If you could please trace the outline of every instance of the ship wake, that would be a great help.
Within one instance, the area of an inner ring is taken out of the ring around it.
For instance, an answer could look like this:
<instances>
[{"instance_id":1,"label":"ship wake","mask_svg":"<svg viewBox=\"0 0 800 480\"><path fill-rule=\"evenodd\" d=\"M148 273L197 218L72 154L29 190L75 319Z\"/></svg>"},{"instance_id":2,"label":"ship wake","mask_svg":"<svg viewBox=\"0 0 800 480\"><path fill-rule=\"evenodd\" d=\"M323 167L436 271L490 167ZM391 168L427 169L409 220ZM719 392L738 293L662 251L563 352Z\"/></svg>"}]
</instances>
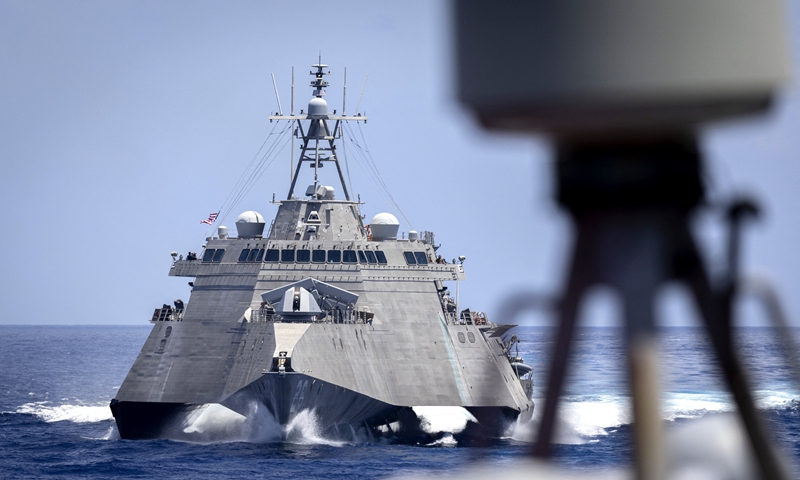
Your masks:
<instances>
[{"instance_id":1,"label":"ship wake","mask_svg":"<svg viewBox=\"0 0 800 480\"><path fill-rule=\"evenodd\" d=\"M110 420L113 418L107 404L92 405L80 404L75 405L67 404L55 405L46 401L26 403L17 408L14 413L34 416L48 423L66 421L76 423L97 423Z\"/></svg>"},{"instance_id":2,"label":"ship wake","mask_svg":"<svg viewBox=\"0 0 800 480\"><path fill-rule=\"evenodd\" d=\"M632 421L630 397L623 395L584 395L565 397L562 401L556 423L554 443L568 445L573 445L599 442L600 437L616 433L618 429L631 425ZM735 411L735 403L728 392L686 392L665 394L661 404L663 420L668 423L679 421L697 419ZM793 393L777 390L762 390L755 393L757 404L760 410L781 412L792 411L798 404ZM505 438L520 442L534 442L539 425L541 410L537 409L530 421L513 423L506 432ZM544 401L538 400L538 404L543 405Z\"/></svg>"}]
</instances>

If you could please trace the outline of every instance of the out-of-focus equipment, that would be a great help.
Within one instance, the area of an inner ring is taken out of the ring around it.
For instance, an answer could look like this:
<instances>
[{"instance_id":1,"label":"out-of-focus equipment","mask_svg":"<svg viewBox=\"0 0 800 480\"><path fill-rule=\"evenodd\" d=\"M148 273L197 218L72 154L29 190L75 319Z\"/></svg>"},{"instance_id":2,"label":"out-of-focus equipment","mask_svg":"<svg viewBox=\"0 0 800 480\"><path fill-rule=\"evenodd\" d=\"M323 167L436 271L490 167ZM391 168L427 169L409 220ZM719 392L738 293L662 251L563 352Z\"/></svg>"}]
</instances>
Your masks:
<instances>
[{"instance_id":1,"label":"out-of-focus equipment","mask_svg":"<svg viewBox=\"0 0 800 480\"><path fill-rule=\"evenodd\" d=\"M672 0L668 1L616 0L554 0L495 2L464 0L453 2L460 100L474 111L485 128L548 133L557 147L554 168L557 201L572 215L577 235L559 314L559 323L540 428L533 454L547 458L581 297L592 285L605 284L617 290L623 301L633 402L637 478L660 479L665 473L653 312L653 295L667 281L681 281L691 289L711 338L717 358L738 407L763 478L789 478L768 440L731 339L732 303L737 290L738 215L731 215L730 257L726 277L720 282L712 281L689 230L688 217L703 202L702 157L697 144L696 126L703 122L763 111L770 103L776 89L789 79L790 68L782 5L776 0Z\"/></svg>"}]
</instances>

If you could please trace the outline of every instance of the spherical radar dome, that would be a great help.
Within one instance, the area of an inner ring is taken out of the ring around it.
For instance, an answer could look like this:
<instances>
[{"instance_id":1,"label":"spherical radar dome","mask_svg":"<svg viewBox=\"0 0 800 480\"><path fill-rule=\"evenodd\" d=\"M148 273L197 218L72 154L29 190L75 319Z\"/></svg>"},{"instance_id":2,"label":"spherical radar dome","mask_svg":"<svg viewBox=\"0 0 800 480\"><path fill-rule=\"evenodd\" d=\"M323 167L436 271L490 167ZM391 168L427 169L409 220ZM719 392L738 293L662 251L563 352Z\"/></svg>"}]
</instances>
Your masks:
<instances>
[{"instance_id":1,"label":"spherical radar dome","mask_svg":"<svg viewBox=\"0 0 800 480\"><path fill-rule=\"evenodd\" d=\"M371 225L378 225L376 224L385 225L399 225L399 221L392 213L383 212L375 215L370 222Z\"/></svg>"},{"instance_id":2,"label":"spherical radar dome","mask_svg":"<svg viewBox=\"0 0 800 480\"><path fill-rule=\"evenodd\" d=\"M383 212L374 216L370 222L370 227L373 239L379 241L392 239L396 239L399 228L399 222L395 216L389 213Z\"/></svg>"},{"instance_id":3,"label":"spherical radar dome","mask_svg":"<svg viewBox=\"0 0 800 480\"><path fill-rule=\"evenodd\" d=\"M324 99L319 97L315 97L310 100L308 106L308 115L328 115L328 108L327 103Z\"/></svg>"},{"instance_id":4,"label":"spherical radar dome","mask_svg":"<svg viewBox=\"0 0 800 480\"><path fill-rule=\"evenodd\" d=\"M236 225L239 238L254 238L262 235L265 225L265 221L262 215L254 211L245 211L236 219Z\"/></svg>"}]
</instances>

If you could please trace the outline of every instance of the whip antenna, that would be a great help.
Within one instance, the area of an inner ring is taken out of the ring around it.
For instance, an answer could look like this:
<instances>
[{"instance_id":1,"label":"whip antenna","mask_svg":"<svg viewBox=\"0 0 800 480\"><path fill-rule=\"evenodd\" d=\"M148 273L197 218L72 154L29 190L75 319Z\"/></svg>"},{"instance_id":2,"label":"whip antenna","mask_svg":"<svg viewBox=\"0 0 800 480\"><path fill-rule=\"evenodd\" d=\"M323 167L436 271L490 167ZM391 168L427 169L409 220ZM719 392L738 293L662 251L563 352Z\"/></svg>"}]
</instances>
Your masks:
<instances>
[{"instance_id":1,"label":"whip antenna","mask_svg":"<svg viewBox=\"0 0 800 480\"><path fill-rule=\"evenodd\" d=\"M271 73L273 85L279 109L279 114L282 115L282 109L280 101L276 84L275 80L274 73Z\"/></svg>"},{"instance_id":2,"label":"whip antenna","mask_svg":"<svg viewBox=\"0 0 800 480\"><path fill-rule=\"evenodd\" d=\"M344 69L344 80L343 95L343 99L342 116L346 116L346 66Z\"/></svg>"},{"instance_id":3,"label":"whip antenna","mask_svg":"<svg viewBox=\"0 0 800 480\"><path fill-rule=\"evenodd\" d=\"M368 77L368 73L365 77L365 80L363 85L361 91L357 105L354 113L358 113L358 111L367 81Z\"/></svg>"},{"instance_id":4,"label":"whip antenna","mask_svg":"<svg viewBox=\"0 0 800 480\"><path fill-rule=\"evenodd\" d=\"M295 134L290 130L291 141L290 156L290 181L294 181L294 140ZM291 114L293 117L295 112L294 107L294 67L292 67L291 93Z\"/></svg>"}]
</instances>

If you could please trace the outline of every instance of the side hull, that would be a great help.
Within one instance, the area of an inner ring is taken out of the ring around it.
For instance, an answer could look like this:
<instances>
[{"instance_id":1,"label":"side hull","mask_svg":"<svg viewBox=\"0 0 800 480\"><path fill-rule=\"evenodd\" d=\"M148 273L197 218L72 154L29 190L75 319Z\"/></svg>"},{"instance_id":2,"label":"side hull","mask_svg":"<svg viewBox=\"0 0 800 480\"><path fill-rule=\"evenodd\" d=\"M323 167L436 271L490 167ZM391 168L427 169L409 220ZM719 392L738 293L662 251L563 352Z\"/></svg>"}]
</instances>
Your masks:
<instances>
[{"instance_id":1,"label":"side hull","mask_svg":"<svg viewBox=\"0 0 800 480\"><path fill-rule=\"evenodd\" d=\"M176 403L119 401L115 399L109 404L116 423L121 439L133 439L140 440L166 438L169 427L178 419L183 419L198 406L195 405Z\"/></svg>"}]
</instances>

